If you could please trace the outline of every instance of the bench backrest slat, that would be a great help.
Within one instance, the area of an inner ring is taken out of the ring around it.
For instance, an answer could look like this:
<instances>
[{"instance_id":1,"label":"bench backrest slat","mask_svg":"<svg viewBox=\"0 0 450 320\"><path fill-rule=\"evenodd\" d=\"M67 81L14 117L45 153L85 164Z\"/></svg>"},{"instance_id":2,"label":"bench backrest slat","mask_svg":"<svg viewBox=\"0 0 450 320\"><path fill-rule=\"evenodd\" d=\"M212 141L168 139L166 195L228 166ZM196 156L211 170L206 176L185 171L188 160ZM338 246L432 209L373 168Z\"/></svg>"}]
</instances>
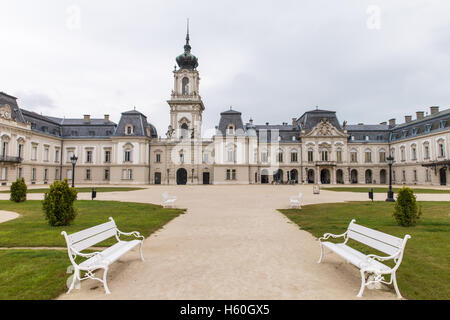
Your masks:
<instances>
[{"instance_id":1,"label":"bench backrest slat","mask_svg":"<svg viewBox=\"0 0 450 320\"><path fill-rule=\"evenodd\" d=\"M108 222L104 223L72 234L68 235L68 238L70 242L70 245L74 243L78 242L82 240L93 236L97 234L108 230L113 228L117 228L113 220Z\"/></svg>"},{"instance_id":2,"label":"bench backrest slat","mask_svg":"<svg viewBox=\"0 0 450 320\"><path fill-rule=\"evenodd\" d=\"M348 238L355 240L387 254L393 255L399 252L402 248L403 243L403 239L375 230L353 223L351 223L348 229Z\"/></svg>"},{"instance_id":3,"label":"bench backrest slat","mask_svg":"<svg viewBox=\"0 0 450 320\"><path fill-rule=\"evenodd\" d=\"M86 238L82 240L71 245L71 247L75 250L79 252L105 240L116 235L117 231L118 230L114 227L110 229L97 234L88 238Z\"/></svg>"}]
</instances>

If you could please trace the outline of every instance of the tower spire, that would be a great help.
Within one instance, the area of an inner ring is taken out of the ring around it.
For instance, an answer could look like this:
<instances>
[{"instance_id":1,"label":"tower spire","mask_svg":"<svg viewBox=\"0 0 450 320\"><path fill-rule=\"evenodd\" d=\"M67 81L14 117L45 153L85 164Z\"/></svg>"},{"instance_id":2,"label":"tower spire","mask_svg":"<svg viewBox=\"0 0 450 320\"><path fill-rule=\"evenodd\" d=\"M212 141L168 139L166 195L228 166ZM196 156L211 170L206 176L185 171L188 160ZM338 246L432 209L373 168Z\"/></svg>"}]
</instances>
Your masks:
<instances>
[{"instance_id":1,"label":"tower spire","mask_svg":"<svg viewBox=\"0 0 450 320\"><path fill-rule=\"evenodd\" d=\"M189 18L187 18L187 30L186 41L186 45L189 45L189 39L190 41L189 32Z\"/></svg>"}]
</instances>

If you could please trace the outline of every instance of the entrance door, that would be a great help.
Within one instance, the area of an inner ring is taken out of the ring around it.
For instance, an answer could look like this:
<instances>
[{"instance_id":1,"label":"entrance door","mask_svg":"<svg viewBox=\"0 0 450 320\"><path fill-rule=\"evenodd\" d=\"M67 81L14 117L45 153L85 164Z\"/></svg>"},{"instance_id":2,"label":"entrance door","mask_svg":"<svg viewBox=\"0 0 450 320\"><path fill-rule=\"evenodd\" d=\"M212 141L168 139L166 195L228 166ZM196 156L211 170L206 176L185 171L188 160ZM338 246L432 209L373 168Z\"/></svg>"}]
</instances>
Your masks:
<instances>
[{"instance_id":1,"label":"entrance door","mask_svg":"<svg viewBox=\"0 0 450 320\"><path fill-rule=\"evenodd\" d=\"M154 183L158 185L161 184L161 173L159 172L155 172L154 179Z\"/></svg>"},{"instance_id":2,"label":"entrance door","mask_svg":"<svg viewBox=\"0 0 450 320\"><path fill-rule=\"evenodd\" d=\"M387 181L386 176L386 170L382 169L380 172L380 184L384 184L388 183L385 181Z\"/></svg>"},{"instance_id":3,"label":"entrance door","mask_svg":"<svg viewBox=\"0 0 450 320\"><path fill-rule=\"evenodd\" d=\"M261 172L261 183L264 184L268 184L269 182L269 178L268 171L267 169L263 169Z\"/></svg>"},{"instance_id":4,"label":"entrance door","mask_svg":"<svg viewBox=\"0 0 450 320\"><path fill-rule=\"evenodd\" d=\"M313 169L309 169L308 171L307 178L308 183L311 184L315 182L314 171Z\"/></svg>"},{"instance_id":5,"label":"entrance door","mask_svg":"<svg viewBox=\"0 0 450 320\"><path fill-rule=\"evenodd\" d=\"M447 184L446 181L447 183L446 174L446 168L444 167L445 168L441 168L439 172L440 172L440 183L441 185L445 185Z\"/></svg>"},{"instance_id":6,"label":"entrance door","mask_svg":"<svg viewBox=\"0 0 450 320\"><path fill-rule=\"evenodd\" d=\"M328 169L324 169L322 170L321 171L321 183L324 184L330 184L330 171Z\"/></svg>"},{"instance_id":7,"label":"entrance door","mask_svg":"<svg viewBox=\"0 0 450 320\"><path fill-rule=\"evenodd\" d=\"M178 169L177 174L177 184L180 185L185 185L187 182L187 171L185 169L181 168L182 169Z\"/></svg>"},{"instance_id":8,"label":"entrance door","mask_svg":"<svg viewBox=\"0 0 450 320\"><path fill-rule=\"evenodd\" d=\"M210 173L208 172L203 172L203 183L204 185L209 184L210 184Z\"/></svg>"}]
</instances>

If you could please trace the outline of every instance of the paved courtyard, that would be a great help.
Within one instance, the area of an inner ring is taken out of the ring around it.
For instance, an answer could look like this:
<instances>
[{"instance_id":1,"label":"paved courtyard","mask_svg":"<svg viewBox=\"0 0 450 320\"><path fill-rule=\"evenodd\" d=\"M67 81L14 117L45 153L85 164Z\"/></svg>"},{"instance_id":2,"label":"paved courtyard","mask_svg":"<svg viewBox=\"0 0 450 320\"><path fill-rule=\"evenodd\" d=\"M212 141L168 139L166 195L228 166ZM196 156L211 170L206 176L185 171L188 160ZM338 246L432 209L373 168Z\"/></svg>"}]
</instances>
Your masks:
<instances>
[{"instance_id":1,"label":"paved courtyard","mask_svg":"<svg viewBox=\"0 0 450 320\"><path fill-rule=\"evenodd\" d=\"M360 275L358 270L335 255L328 255L322 264L317 264L319 253L319 245L316 239L307 232L301 230L275 209L288 207L288 197L304 192L304 204L358 200L367 200L367 193L356 193L321 191L320 195L312 195L312 186L258 185L249 186L245 185L216 186L152 186L147 189L127 192L99 193L97 199L153 203L162 203L161 194L165 191L178 197L177 207L188 209L187 213L171 221L163 228L146 239L144 245L145 262L141 262L137 249L132 251L111 266L108 282L112 295L105 295L101 283L91 280L82 281L81 290L74 290L70 295L62 294L59 299L355 299L360 286ZM364 299L396 299L390 290L365 290ZM418 200L449 200L449 194L419 194ZM79 199L90 199L90 194L80 192ZM29 193L29 199L41 199L42 195ZM375 200L385 200L386 194L375 194ZM6 198L4 193L0 198Z\"/></svg>"}]
</instances>

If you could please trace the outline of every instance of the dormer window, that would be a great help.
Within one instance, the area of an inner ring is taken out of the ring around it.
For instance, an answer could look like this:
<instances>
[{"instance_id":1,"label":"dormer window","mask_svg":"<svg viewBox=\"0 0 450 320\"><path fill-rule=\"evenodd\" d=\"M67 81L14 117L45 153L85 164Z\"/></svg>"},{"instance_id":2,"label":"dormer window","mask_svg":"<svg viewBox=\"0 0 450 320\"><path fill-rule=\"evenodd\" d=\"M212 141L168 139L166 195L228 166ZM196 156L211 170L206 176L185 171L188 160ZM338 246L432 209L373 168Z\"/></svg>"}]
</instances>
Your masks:
<instances>
[{"instance_id":1,"label":"dormer window","mask_svg":"<svg viewBox=\"0 0 450 320\"><path fill-rule=\"evenodd\" d=\"M365 136L365 141L369 141L369 136Z\"/></svg>"},{"instance_id":2,"label":"dormer window","mask_svg":"<svg viewBox=\"0 0 450 320\"><path fill-rule=\"evenodd\" d=\"M418 132L418 128L413 128L412 130L412 134L415 135L417 135Z\"/></svg>"},{"instance_id":3,"label":"dormer window","mask_svg":"<svg viewBox=\"0 0 450 320\"><path fill-rule=\"evenodd\" d=\"M446 122L446 120L441 120L439 123L439 128L445 128Z\"/></svg>"},{"instance_id":4,"label":"dormer window","mask_svg":"<svg viewBox=\"0 0 450 320\"><path fill-rule=\"evenodd\" d=\"M431 124L426 124L425 126L425 130L426 132L430 132L431 130Z\"/></svg>"},{"instance_id":5,"label":"dormer window","mask_svg":"<svg viewBox=\"0 0 450 320\"><path fill-rule=\"evenodd\" d=\"M403 130L402 132L402 136L404 139L407 135L408 130L407 132L407 130Z\"/></svg>"},{"instance_id":6,"label":"dormer window","mask_svg":"<svg viewBox=\"0 0 450 320\"><path fill-rule=\"evenodd\" d=\"M133 126L131 124L127 124L129 125L126 125L125 129L125 133L128 135L134 134L133 133Z\"/></svg>"},{"instance_id":7,"label":"dormer window","mask_svg":"<svg viewBox=\"0 0 450 320\"><path fill-rule=\"evenodd\" d=\"M235 128L233 124L229 124L227 128L227 133L230 135L234 135L235 133Z\"/></svg>"}]
</instances>

